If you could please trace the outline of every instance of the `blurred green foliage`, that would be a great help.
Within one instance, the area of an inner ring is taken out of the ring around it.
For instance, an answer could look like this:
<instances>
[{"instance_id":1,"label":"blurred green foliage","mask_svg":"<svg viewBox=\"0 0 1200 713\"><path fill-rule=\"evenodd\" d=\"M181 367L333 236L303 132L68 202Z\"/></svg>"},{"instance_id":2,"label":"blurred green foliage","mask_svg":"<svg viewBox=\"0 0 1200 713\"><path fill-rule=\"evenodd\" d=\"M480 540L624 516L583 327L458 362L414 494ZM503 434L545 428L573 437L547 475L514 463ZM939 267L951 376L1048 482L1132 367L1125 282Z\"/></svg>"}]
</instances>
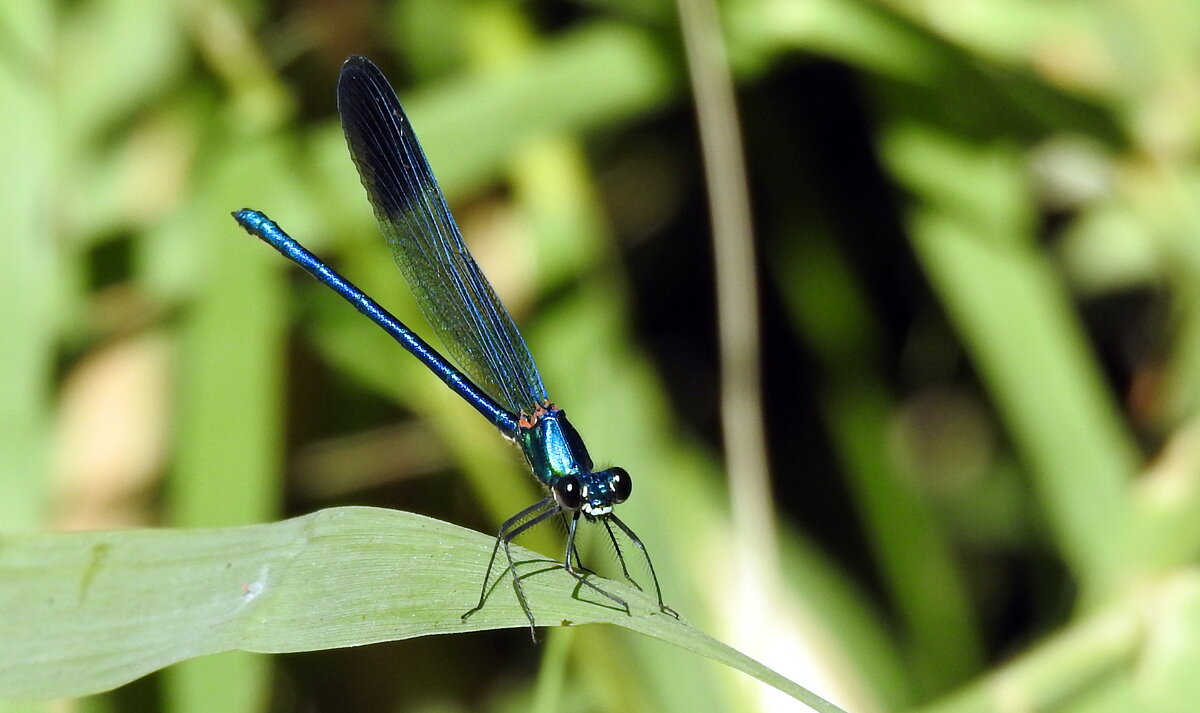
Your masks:
<instances>
[{"instance_id":1,"label":"blurred green foliage","mask_svg":"<svg viewBox=\"0 0 1200 713\"><path fill-rule=\"evenodd\" d=\"M525 332L555 401L567 408L599 462L618 461L636 476L636 494L622 511L653 551L670 603L694 622L852 711L1194 711L1200 659L1200 107L1200 4L1187 1L727 0L720 8L741 107L763 276L767 433L782 542L769 633L739 630L739 612L756 600L739 586L718 441L710 252L686 69L674 4L625 0L401 0L390 2L33 1L0 3L0 238L6 266L0 288L0 527L7 533L161 525L180 528L266 522L344 502L403 508L487 531L538 496L512 449L387 338L235 226L230 210L259 207L417 329L427 333L381 242L335 123L332 83L346 54L371 55L392 77L475 253ZM772 709L780 703L741 675L611 627L580 627L533 649L519 629L273 658L237 653L195 659L110 694L72 703L81 710L501 710L708 711ZM525 544L551 555L561 543L549 527Z\"/></svg>"}]
</instances>

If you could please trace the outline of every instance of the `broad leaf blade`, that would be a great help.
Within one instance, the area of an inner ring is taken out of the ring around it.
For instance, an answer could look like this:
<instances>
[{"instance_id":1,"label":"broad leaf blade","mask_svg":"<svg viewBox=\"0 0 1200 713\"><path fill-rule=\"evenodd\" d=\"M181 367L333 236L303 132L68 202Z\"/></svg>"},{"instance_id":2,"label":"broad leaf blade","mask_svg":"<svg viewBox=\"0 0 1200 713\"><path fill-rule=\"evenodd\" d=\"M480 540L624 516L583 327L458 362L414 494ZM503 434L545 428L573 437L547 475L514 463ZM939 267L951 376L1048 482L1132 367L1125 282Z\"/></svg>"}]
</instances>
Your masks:
<instances>
[{"instance_id":1,"label":"broad leaf blade","mask_svg":"<svg viewBox=\"0 0 1200 713\"><path fill-rule=\"evenodd\" d=\"M335 508L276 523L209 530L154 530L13 536L0 539L0 697L74 697L113 688L181 660L233 649L279 653L352 646L432 634L527 626L505 574L492 589L486 607L464 622L460 616L474 603L494 542L486 535L413 514L369 507ZM659 612L654 599L621 583L605 581L603 586L629 602L631 614L595 597L543 556L515 547L528 600L541 626L609 622L670 642L741 669L825 712L839 709L678 620Z\"/></svg>"}]
</instances>

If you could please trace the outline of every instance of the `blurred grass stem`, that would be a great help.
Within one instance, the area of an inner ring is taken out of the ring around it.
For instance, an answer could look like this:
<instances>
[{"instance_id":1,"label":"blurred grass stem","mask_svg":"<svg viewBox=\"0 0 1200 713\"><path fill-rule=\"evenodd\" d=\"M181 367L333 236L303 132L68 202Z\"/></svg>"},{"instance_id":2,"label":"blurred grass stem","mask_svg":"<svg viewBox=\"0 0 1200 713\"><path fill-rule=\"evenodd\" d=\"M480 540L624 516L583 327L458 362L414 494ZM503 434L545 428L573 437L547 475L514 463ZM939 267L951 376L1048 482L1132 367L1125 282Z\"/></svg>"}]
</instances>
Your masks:
<instances>
[{"instance_id":1,"label":"blurred grass stem","mask_svg":"<svg viewBox=\"0 0 1200 713\"><path fill-rule=\"evenodd\" d=\"M738 596L736 637L753 641L756 648L766 648L768 614L774 610L778 548L769 486L760 369L760 333L757 272L746 175L734 87L716 6L711 0L678 0L677 4L699 126L714 247L721 381L722 432L734 530L734 555L739 567Z\"/></svg>"}]
</instances>

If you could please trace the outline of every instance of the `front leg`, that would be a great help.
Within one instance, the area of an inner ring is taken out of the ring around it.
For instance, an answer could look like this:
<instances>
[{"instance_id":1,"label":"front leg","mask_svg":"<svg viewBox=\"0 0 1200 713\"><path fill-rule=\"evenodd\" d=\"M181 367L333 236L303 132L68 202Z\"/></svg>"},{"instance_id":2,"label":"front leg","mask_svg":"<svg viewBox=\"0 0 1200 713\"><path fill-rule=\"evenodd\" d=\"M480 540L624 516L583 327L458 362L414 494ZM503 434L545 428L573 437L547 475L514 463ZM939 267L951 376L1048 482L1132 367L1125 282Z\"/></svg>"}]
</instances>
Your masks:
<instances>
[{"instance_id":1,"label":"front leg","mask_svg":"<svg viewBox=\"0 0 1200 713\"><path fill-rule=\"evenodd\" d=\"M626 601L606 591L590 581L582 574L574 569L571 564L571 555L575 548L575 541L577 526L581 511L575 511L569 525L568 536L564 560L564 567L576 580L617 604L625 610L627 614L632 614Z\"/></svg>"}]
</instances>

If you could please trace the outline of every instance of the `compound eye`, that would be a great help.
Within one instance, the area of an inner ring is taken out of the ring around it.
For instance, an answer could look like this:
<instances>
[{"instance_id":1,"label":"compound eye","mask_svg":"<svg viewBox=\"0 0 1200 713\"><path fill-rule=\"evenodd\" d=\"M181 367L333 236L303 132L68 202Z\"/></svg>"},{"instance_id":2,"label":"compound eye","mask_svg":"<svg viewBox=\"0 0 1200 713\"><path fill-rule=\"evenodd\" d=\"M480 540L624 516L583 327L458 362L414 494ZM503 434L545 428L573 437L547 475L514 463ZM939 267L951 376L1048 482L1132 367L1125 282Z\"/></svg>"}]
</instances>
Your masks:
<instances>
[{"instance_id":1,"label":"compound eye","mask_svg":"<svg viewBox=\"0 0 1200 713\"><path fill-rule=\"evenodd\" d=\"M628 499L632 490L632 481L631 477L626 470L620 467L613 467L610 472L609 481L611 487L614 495L614 503L622 503Z\"/></svg>"},{"instance_id":2,"label":"compound eye","mask_svg":"<svg viewBox=\"0 0 1200 713\"><path fill-rule=\"evenodd\" d=\"M560 478L554 485L552 489L555 499L562 508L569 511L574 511L580 509L582 502L581 485L577 477L573 475L568 475Z\"/></svg>"}]
</instances>

